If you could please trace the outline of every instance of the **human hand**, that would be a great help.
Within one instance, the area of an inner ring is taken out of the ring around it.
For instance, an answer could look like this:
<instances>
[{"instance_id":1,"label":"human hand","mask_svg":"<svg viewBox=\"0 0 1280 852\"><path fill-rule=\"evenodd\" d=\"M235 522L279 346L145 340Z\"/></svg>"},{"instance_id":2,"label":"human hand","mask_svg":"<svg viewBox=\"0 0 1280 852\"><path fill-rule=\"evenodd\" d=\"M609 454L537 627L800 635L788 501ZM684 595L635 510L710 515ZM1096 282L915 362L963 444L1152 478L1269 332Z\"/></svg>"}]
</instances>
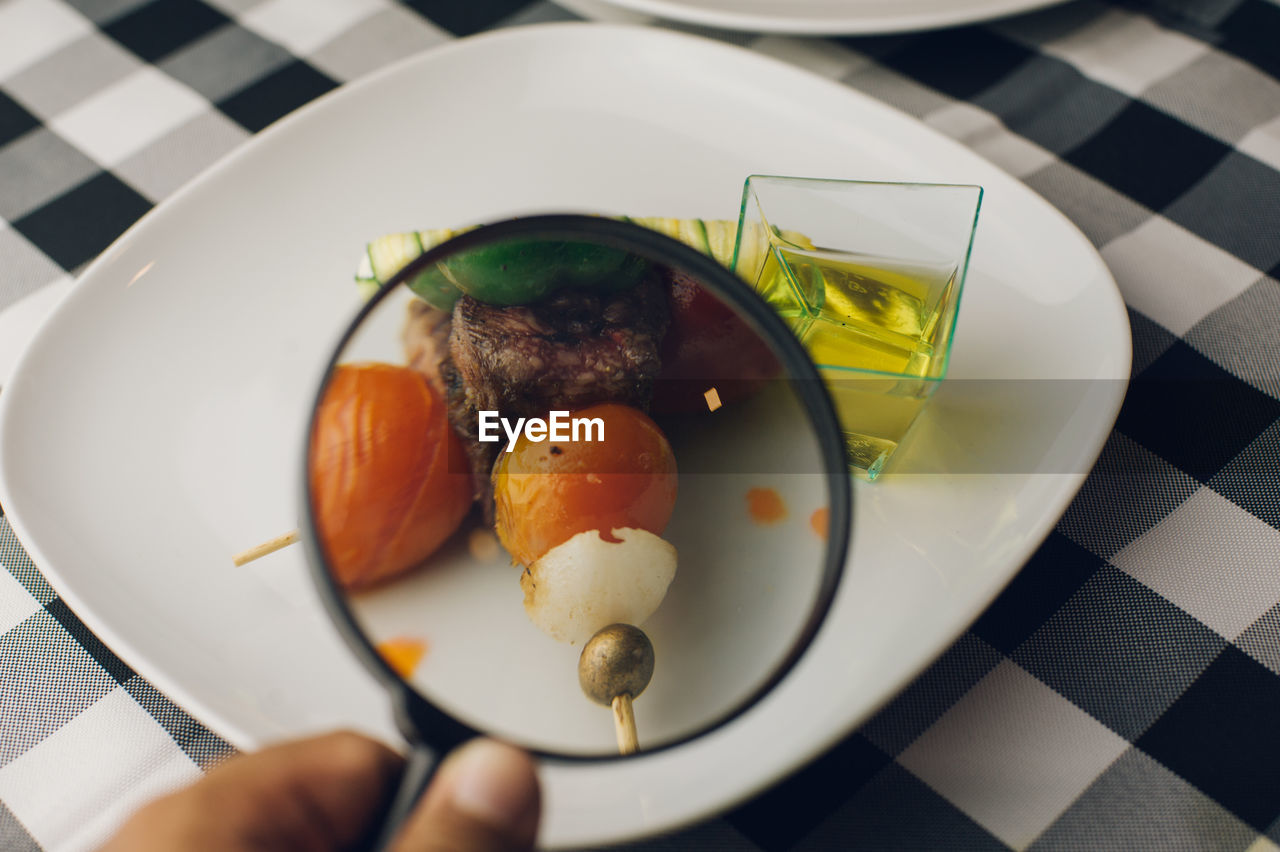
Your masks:
<instances>
[{"instance_id":1,"label":"human hand","mask_svg":"<svg viewBox=\"0 0 1280 852\"><path fill-rule=\"evenodd\" d=\"M372 836L399 777L402 759L384 745L352 733L337 733L268 748L256 753L234 757L189 787L145 806L111 839L101 852L167 852L178 849L194 852L274 850L336 850L353 848ZM488 740L476 740L461 747L444 760L424 796L401 830L392 848L399 852L526 852L533 848L540 812L540 793L531 757L514 748Z\"/></svg>"}]
</instances>

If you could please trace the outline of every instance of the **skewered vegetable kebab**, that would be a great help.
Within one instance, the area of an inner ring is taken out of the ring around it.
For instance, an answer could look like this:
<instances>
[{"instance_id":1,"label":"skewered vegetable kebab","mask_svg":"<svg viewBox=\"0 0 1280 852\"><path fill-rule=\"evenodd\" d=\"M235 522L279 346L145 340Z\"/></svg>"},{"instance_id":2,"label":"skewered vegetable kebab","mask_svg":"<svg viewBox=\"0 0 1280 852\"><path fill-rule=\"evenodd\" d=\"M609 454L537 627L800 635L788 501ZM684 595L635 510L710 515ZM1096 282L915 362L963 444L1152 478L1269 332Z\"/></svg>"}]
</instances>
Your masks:
<instances>
[{"instance_id":1,"label":"skewered vegetable kebab","mask_svg":"<svg viewBox=\"0 0 1280 852\"><path fill-rule=\"evenodd\" d=\"M538 442L521 435L510 451L477 468L477 474L492 469L491 490L478 492L483 503L491 492L495 529L522 571L526 611L534 625L561 642L582 643L609 625L624 624L629 635L643 635L636 626L655 612L676 572L676 549L660 537L674 508L677 486L675 459L668 441L656 424L634 405L607 402L583 408L571 405L573 390L567 385L555 388L546 400L519 372L526 366L508 356L527 346L533 359L550 363L589 358L566 375L576 379L586 364L617 362L623 369L587 386L589 394L619 394L628 402L646 405L661 364L658 351L667 326L667 276L633 254L591 244L526 241L487 247L433 266L431 276L414 279L421 289L426 280L439 303L448 295L451 311L438 306L411 311L411 321L423 326L418 345L407 346L411 363L425 374L420 387L446 390L451 421L464 432L476 406L533 406L573 407L576 417L601 423L601 441ZM641 689L632 677L628 690L610 695L623 751L637 748L631 702ZM568 317L572 333L565 343L555 326L561 315ZM595 314L622 325L600 327ZM583 658L600 663L611 659L597 653ZM614 672L627 659L612 659ZM617 385L615 375L634 377ZM456 290L446 295L441 280Z\"/></svg>"},{"instance_id":2,"label":"skewered vegetable kebab","mask_svg":"<svg viewBox=\"0 0 1280 852\"><path fill-rule=\"evenodd\" d=\"M525 609L534 623L554 638L575 643L590 637L579 664L588 697L613 706L623 753L637 748L630 702L645 687L652 671L652 647L634 623L641 623L655 611L675 573L676 549L659 537L675 504L675 464L662 431L636 408L612 404L597 407L641 445L594 455L566 451L585 446L528 444L496 464L493 477L498 534L524 570ZM643 261L604 247L581 244L526 244L515 254L511 245L496 246L433 266L408 282L412 290L443 314L465 294L489 304L519 305L543 299L555 289L580 286L621 290L633 286L645 272ZM396 537L414 528L413 512L433 506L429 535L410 535L410 546L398 540L358 566L335 561L338 582L350 588L385 579L418 564L456 528L470 501L460 499L456 473L447 484L437 474L431 486L421 488L412 506L400 508ZM368 296L408 262L459 231L439 230L385 236L369 245L357 281ZM632 220L678 238L732 268L736 223L693 220ZM333 456L327 463L341 474L326 480L313 472L320 487L356 489L357 469L350 462ZM768 249L767 233L758 229L747 233L736 251L749 269ZM701 312L713 314L706 328L735 338L734 318L714 316L720 303L704 298ZM602 475L590 467L608 463L612 459L644 459L651 469ZM610 671L616 687L610 696L586 689L592 670ZM626 662L641 645L649 649L648 673L627 675ZM438 404L440 382L428 373L415 397ZM433 462L457 451L457 436L447 429ZM684 288L684 311L698 303L699 288L691 281ZM774 366L766 352L755 371L766 376ZM640 473L641 489L618 487ZM693 360L707 361L694 345ZM395 418L397 412L384 408L382 416ZM371 515L364 523L366 530L377 521Z\"/></svg>"},{"instance_id":3,"label":"skewered vegetable kebab","mask_svg":"<svg viewBox=\"0 0 1280 852\"><path fill-rule=\"evenodd\" d=\"M658 609L677 570L677 549L660 537L674 509L677 487L675 458L659 427L637 409L615 403L584 408L579 415L604 421L604 443L540 443L521 438L511 453L501 456L494 472L497 533L515 560L527 566L521 576L525 610L532 622L551 637L572 643L586 640L578 665L580 685L589 699L612 709L619 752L628 755L639 749L633 703L651 680L655 659L651 642L638 627Z\"/></svg>"}]
</instances>

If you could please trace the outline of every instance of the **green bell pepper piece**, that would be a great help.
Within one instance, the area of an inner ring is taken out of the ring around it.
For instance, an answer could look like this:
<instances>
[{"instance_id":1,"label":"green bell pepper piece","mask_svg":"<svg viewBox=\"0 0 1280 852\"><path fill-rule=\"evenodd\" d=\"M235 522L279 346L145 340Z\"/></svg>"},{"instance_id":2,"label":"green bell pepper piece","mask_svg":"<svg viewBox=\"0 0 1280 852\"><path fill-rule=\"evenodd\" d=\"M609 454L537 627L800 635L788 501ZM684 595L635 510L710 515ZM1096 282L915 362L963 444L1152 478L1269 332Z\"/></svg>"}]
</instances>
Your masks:
<instances>
[{"instance_id":1,"label":"green bell pepper piece","mask_svg":"<svg viewBox=\"0 0 1280 852\"><path fill-rule=\"evenodd\" d=\"M461 252L425 270L407 284L413 292L437 308L450 309L458 296L464 293L482 302L499 305L521 305L536 302L562 288L584 288L615 292L630 288L638 282L648 265L644 259L626 251L592 243L521 239Z\"/></svg>"}]
</instances>

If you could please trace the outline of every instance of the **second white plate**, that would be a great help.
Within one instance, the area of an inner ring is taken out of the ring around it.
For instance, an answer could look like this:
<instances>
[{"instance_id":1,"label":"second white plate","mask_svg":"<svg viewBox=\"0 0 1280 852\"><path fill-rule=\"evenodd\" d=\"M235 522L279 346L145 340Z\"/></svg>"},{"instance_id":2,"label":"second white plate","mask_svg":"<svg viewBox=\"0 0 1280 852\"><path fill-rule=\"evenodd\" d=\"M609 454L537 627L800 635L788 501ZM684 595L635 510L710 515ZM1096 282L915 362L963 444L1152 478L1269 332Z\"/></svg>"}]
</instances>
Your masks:
<instances>
[{"instance_id":1,"label":"second white plate","mask_svg":"<svg viewBox=\"0 0 1280 852\"><path fill-rule=\"evenodd\" d=\"M871 34L925 30L973 23L1028 12L1060 3L1065 0L556 0L564 7L589 18L608 18L612 9L723 29L803 35Z\"/></svg>"},{"instance_id":2,"label":"second white plate","mask_svg":"<svg viewBox=\"0 0 1280 852\"><path fill-rule=\"evenodd\" d=\"M0 399L0 498L17 533L59 592L112 649L201 720L242 747L344 724L393 737L383 696L339 641L316 600L297 548L240 571L230 567L230 554L296 525L301 438L310 398L328 352L357 305L350 272L365 239L394 230L483 221L525 212L588 211L681 217L735 218L743 179L750 172L982 184L986 195L954 350L951 380L1078 380L1098 389L1095 405L1054 415L1015 395L978 415L940 396L924 417L912 452L969 473L892 476L856 491L855 549L838 601L809 655L775 693L739 721L690 746L604 768L547 768L544 845L582 845L661 831L707 816L778 780L862 721L935 657L978 615L1053 526L1101 447L1123 394L1130 353L1126 313L1106 268L1083 236L1043 200L978 157L913 120L845 87L737 48L660 30L573 24L504 31L450 44L330 95L266 132L146 217L90 268L33 342ZM993 447L1055 457L1052 474L975 461Z\"/></svg>"}]
</instances>

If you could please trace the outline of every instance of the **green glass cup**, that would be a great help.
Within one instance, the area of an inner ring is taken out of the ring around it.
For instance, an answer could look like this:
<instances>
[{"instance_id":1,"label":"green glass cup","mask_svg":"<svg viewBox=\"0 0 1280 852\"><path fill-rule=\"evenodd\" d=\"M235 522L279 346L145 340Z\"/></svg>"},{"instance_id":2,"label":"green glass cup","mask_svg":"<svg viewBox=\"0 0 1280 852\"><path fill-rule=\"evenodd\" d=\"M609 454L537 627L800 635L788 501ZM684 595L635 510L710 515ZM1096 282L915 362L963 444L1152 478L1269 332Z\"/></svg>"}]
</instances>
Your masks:
<instances>
[{"instance_id":1,"label":"green glass cup","mask_svg":"<svg viewBox=\"0 0 1280 852\"><path fill-rule=\"evenodd\" d=\"M872 481L882 472L946 375L957 316L982 199L982 187L966 185L875 182L752 175L745 181L732 266L787 322L812 356L833 398L843 429L849 469Z\"/></svg>"}]
</instances>

